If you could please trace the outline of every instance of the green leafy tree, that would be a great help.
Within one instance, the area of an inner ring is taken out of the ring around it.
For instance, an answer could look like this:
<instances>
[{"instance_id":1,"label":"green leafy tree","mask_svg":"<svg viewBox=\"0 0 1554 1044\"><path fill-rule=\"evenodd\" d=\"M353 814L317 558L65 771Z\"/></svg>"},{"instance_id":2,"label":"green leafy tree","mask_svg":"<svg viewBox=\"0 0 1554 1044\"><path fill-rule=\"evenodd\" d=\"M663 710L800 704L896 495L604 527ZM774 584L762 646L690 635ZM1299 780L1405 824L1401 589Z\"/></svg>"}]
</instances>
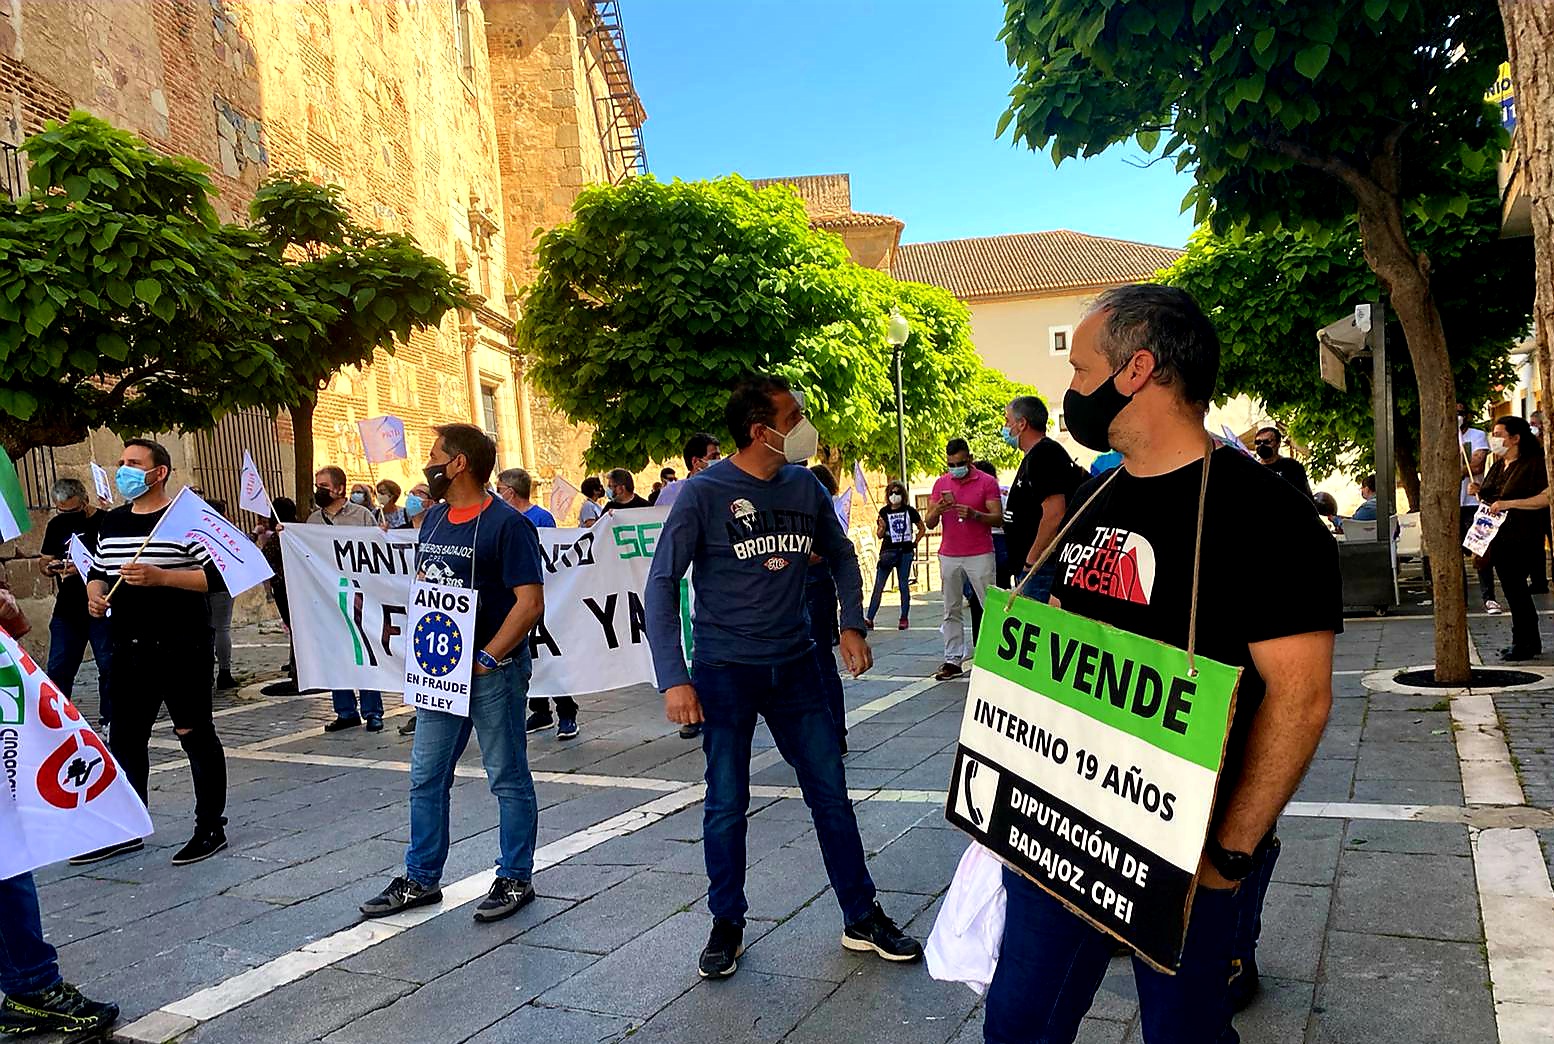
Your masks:
<instances>
[{"instance_id":1,"label":"green leafy tree","mask_svg":"<svg viewBox=\"0 0 1554 1044\"><path fill-rule=\"evenodd\" d=\"M229 409L277 400L287 386L288 372L242 301L251 252L216 221L203 168L187 158L157 154L134 137L81 112L62 124L54 123L24 143L32 191L22 199L0 205L0 442L14 458L34 447L75 444L100 425L121 433L208 428Z\"/></svg>"},{"instance_id":2,"label":"green leafy tree","mask_svg":"<svg viewBox=\"0 0 1554 1044\"><path fill-rule=\"evenodd\" d=\"M1125 0L1104 5L1078 0L1008 0L1002 37L1018 76L998 132L1012 125L1015 138L1060 160L1133 140L1195 174L1186 202L1217 230L1299 228L1314 233L1355 217L1367 262L1385 289L1404 333L1420 390L1424 536L1430 547L1456 546L1458 476L1453 377L1445 330L1432 284L1433 258L1409 237L1408 216L1465 215L1470 201L1454 174L1492 168L1505 144L1505 134L1481 95L1505 55L1505 39L1494 7L1441 0L1308 0L1276 4L1247 0ZM1462 571L1452 555L1431 557L1436 605L1436 676L1443 681L1467 680L1468 658Z\"/></svg>"},{"instance_id":3,"label":"green leafy tree","mask_svg":"<svg viewBox=\"0 0 1554 1044\"><path fill-rule=\"evenodd\" d=\"M1340 470L1357 479L1374 470L1370 367L1349 367L1345 392L1323 382L1315 364L1314 330L1348 313L1357 302L1381 299L1380 285L1364 259L1356 224L1351 218L1330 234L1313 235L1297 230L1250 233L1234 229L1220 236L1205 226L1194 233L1183 256L1160 277L1191 292L1213 319L1224 345L1219 388L1222 398L1243 394L1260 399L1282 426L1311 453L1310 468L1319 479ZM1409 233L1432 257L1438 304L1452 352L1451 361L1458 396L1473 409L1492 397L1493 389L1513 379L1509 351L1525 334L1529 318L1533 278L1531 241L1499 238L1499 205L1494 176L1485 174L1475 179L1472 207L1461 217L1450 214L1440 222L1410 218ZM1412 508L1419 504L1419 394L1399 326L1389 312L1388 333L1395 399L1394 448L1398 476Z\"/></svg>"},{"instance_id":4,"label":"green leafy tree","mask_svg":"<svg viewBox=\"0 0 1554 1044\"><path fill-rule=\"evenodd\" d=\"M247 305L268 319L269 347L286 368L289 382L285 395L268 403L287 408L292 418L298 503L313 485L313 417L317 394L340 367L369 364L378 348L391 351L418 329L434 329L451 309L471 306L464 281L450 272L441 260L424 253L410 237L366 228L352 219L342 189L336 185L317 185L294 171L273 178L260 187L251 205L253 227L236 234L261 262L252 266Z\"/></svg>"},{"instance_id":5,"label":"green leafy tree","mask_svg":"<svg viewBox=\"0 0 1554 1044\"><path fill-rule=\"evenodd\" d=\"M937 470L944 439L963 432L971 388L982 368L970 339L969 312L941 288L902 282L852 263L840 238L811 228L800 199L784 185L757 190L737 176L710 182L661 183L650 177L586 189L574 204L574 219L540 237L538 279L528 290L520 334L537 384L568 418L594 428L586 459L590 468L631 467L677 457L684 439L698 430L722 431L727 389L741 375L757 369L784 374L806 393L807 407L834 462L859 459L892 473L898 470L894 386L885 325L893 307L907 317L912 331L903 353L909 466Z\"/></svg>"}]
</instances>

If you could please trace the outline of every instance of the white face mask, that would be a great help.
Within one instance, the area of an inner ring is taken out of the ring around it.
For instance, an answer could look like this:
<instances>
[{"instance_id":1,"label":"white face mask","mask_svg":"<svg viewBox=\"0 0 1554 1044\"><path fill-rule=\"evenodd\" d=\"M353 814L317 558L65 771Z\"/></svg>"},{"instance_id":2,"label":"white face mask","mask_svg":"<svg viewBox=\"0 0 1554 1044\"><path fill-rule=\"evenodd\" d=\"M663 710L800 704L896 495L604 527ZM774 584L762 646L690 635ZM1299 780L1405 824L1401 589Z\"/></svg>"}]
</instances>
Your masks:
<instances>
[{"instance_id":1,"label":"white face mask","mask_svg":"<svg viewBox=\"0 0 1554 1044\"><path fill-rule=\"evenodd\" d=\"M889 496L889 500L892 505L898 505L902 503L904 498L898 493L893 493Z\"/></svg>"},{"instance_id":2,"label":"white face mask","mask_svg":"<svg viewBox=\"0 0 1554 1044\"><path fill-rule=\"evenodd\" d=\"M1508 447L1504 438L1495 436L1490 436L1488 440L1491 453L1496 456L1504 456L1508 449Z\"/></svg>"},{"instance_id":3,"label":"white face mask","mask_svg":"<svg viewBox=\"0 0 1554 1044\"><path fill-rule=\"evenodd\" d=\"M806 462L814 456L818 449L818 432L808 418L803 418L786 435L771 429L783 442L783 448L779 450L767 444L768 448L781 453L789 463L798 464Z\"/></svg>"}]
</instances>

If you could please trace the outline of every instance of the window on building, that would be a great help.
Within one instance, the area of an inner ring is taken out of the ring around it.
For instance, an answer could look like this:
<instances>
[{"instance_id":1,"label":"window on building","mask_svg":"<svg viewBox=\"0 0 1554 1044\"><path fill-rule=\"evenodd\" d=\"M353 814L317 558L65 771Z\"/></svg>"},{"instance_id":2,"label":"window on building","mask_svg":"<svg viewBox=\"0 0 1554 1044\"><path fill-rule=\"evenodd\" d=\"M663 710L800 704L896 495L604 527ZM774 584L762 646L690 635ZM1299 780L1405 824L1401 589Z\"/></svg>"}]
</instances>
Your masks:
<instances>
[{"instance_id":1,"label":"window on building","mask_svg":"<svg viewBox=\"0 0 1554 1044\"><path fill-rule=\"evenodd\" d=\"M1067 428L1063 411L1057 411L1055 415L1058 433L1067 433Z\"/></svg>"},{"instance_id":2,"label":"window on building","mask_svg":"<svg viewBox=\"0 0 1554 1044\"><path fill-rule=\"evenodd\" d=\"M1049 328L1049 346L1051 355L1064 355L1068 354L1073 331L1073 326L1054 326Z\"/></svg>"},{"instance_id":3,"label":"window on building","mask_svg":"<svg viewBox=\"0 0 1554 1044\"><path fill-rule=\"evenodd\" d=\"M473 78L473 23L469 0L452 0L453 8L453 22L456 50L460 70L466 78Z\"/></svg>"},{"instance_id":4,"label":"window on building","mask_svg":"<svg viewBox=\"0 0 1554 1044\"><path fill-rule=\"evenodd\" d=\"M500 444L499 427L499 419L495 386L481 384L481 395L482 417L485 431L493 440Z\"/></svg>"}]
</instances>

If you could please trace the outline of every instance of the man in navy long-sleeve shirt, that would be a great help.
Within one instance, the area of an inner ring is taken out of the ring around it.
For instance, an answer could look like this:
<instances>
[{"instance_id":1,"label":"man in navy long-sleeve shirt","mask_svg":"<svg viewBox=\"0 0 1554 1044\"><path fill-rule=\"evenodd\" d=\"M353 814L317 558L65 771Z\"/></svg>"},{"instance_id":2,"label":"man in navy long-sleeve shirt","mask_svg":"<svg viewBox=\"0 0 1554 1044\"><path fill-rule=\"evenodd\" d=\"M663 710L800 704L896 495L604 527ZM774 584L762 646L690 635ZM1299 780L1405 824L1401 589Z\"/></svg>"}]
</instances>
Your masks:
<instances>
[{"instance_id":1,"label":"man in navy long-sleeve shirt","mask_svg":"<svg viewBox=\"0 0 1554 1044\"><path fill-rule=\"evenodd\" d=\"M725 418L739 452L687 480L660 535L646 590L647 630L669 720L684 725L702 722L707 788L704 809L704 845L713 928L698 965L702 978L723 978L735 972L742 944L751 744L758 715L765 718L780 751L796 772L844 918L843 946L897 961L916 961L922 947L899 930L877 904L846 785L837 733L818 673L804 601L804 577L812 550L831 563L841 604L841 652L854 677L872 666L861 605L862 585L855 552L823 487L802 464L816 452L817 436L785 379L761 375L742 382L731 394ZM679 581L694 564L693 663L688 673L681 650Z\"/></svg>"}]
</instances>

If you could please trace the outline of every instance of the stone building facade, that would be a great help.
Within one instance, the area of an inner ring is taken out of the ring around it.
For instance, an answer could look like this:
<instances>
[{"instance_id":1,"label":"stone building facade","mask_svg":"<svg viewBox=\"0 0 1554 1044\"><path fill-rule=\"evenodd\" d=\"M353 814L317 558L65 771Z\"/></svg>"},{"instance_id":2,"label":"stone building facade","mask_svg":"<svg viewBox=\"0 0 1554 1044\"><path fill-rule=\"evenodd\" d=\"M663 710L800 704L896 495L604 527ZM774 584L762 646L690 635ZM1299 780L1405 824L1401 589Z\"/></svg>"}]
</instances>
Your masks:
<instances>
[{"instance_id":1,"label":"stone building facade","mask_svg":"<svg viewBox=\"0 0 1554 1044\"><path fill-rule=\"evenodd\" d=\"M532 231L564 220L583 185L619 179L646 168L638 133L645 114L632 86L616 0L0 0L0 146L16 144L51 120L81 108L135 133L159 150L192 156L210 166L222 218L242 221L255 188L272 172L299 170L315 180L340 184L361 223L407 234L466 278L480 302L362 368L340 371L320 397L314 424L316 464L338 463L358 482L388 476L406 486L419 479L431 424L455 420L476 422L498 439L499 467L526 466L545 482L560 472L580 480L580 450L587 440L528 387L514 342L519 290L533 275ZM215 434L176 439L181 478L217 494L235 487L241 449L250 441L276 492L293 489L290 423L251 416L228 419ZM118 442L109 436L20 465L30 492L41 506L53 474L85 474L88 459L111 464ZM355 422L382 413L405 419L409 459L369 468L356 435ZM7 572L27 596L48 593L14 559Z\"/></svg>"}]
</instances>

